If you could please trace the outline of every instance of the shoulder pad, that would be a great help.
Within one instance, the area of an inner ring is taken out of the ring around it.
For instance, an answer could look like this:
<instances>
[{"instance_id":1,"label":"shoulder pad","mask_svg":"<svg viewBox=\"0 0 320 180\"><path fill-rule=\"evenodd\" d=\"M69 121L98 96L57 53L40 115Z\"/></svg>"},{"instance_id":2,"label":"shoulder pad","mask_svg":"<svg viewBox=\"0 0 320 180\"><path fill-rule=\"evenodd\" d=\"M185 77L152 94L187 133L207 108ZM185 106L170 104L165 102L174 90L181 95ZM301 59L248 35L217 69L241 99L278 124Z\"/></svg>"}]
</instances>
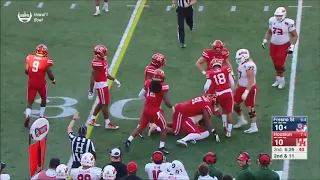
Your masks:
<instances>
[{"instance_id":1,"label":"shoulder pad","mask_svg":"<svg viewBox=\"0 0 320 180\"><path fill-rule=\"evenodd\" d=\"M223 48L221 53L223 54L221 55L229 55L229 50L227 48Z\"/></svg>"},{"instance_id":2,"label":"shoulder pad","mask_svg":"<svg viewBox=\"0 0 320 180\"><path fill-rule=\"evenodd\" d=\"M275 21L277 19L273 16L269 18L269 23L271 23Z\"/></svg>"}]
</instances>

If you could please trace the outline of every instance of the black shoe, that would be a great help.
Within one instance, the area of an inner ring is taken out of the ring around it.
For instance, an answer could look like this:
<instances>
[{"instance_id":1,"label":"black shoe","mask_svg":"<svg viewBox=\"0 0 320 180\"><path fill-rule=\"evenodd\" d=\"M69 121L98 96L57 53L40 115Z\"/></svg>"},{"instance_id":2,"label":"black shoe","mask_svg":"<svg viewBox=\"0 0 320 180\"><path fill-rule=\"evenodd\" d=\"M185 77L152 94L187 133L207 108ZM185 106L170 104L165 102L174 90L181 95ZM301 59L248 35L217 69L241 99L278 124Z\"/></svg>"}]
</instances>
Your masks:
<instances>
[{"instance_id":1,"label":"black shoe","mask_svg":"<svg viewBox=\"0 0 320 180\"><path fill-rule=\"evenodd\" d=\"M186 48L186 44L182 43L180 45L181 48Z\"/></svg>"},{"instance_id":2,"label":"black shoe","mask_svg":"<svg viewBox=\"0 0 320 180\"><path fill-rule=\"evenodd\" d=\"M164 154L169 154L169 151L164 147L157 149L160 151Z\"/></svg>"},{"instance_id":3,"label":"black shoe","mask_svg":"<svg viewBox=\"0 0 320 180\"><path fill-rule=\"evenodd\" d=\"M129 140L127 140L124 142L125 146L125 151L128 152L130 151L130 147L131 143Z\"/></svg>"}]
</instances>

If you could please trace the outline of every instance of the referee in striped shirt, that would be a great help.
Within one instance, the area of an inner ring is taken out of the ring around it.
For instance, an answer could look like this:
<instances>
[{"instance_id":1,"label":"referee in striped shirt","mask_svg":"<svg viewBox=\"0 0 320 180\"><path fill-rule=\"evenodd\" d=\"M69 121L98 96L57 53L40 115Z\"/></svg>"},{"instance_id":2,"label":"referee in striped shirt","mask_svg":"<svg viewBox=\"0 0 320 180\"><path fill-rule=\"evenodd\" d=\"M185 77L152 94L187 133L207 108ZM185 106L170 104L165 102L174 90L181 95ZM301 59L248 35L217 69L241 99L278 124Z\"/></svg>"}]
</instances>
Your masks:
<instances>
[{"instance_id":1,"label":"referee in striped shirt","mask_svg":"<svg viewBox=\"0 0 320 180\"><path fill-rule=\"evenodd\" d=\"M76 120L80 118L78 111L73 117L71 122L69 123L68 130L68 135L71 142L72 156L73 161L71 169L72 168L77 168L81 166L80 162L81 160L81 156L85 153L89 152L93 154L96 159L96 157L95 148L93 143L90 139L86 138L87 131L87 127L84 125L79 126L78 135L77 137L73 132L73 127L75 123Z\"/></svg>"},{"instance_id":2,"label":"referee in striped shirt","mask_svg":"<svg viewBox=\"0 0 320 180\"><path fill-rule=\"evenodd\" d=\"M184 22L185 20L188 26L189 26L190 30L193 30L193 6L196 2L196 0L177 0L172 0L172 7L176 7L176 1L177 1L177 10L176 8L178 23L178 37L180 42L180 46L181 48L185 48L186 46L185 41L185 37Z\"/></svg>"}]
</instances>

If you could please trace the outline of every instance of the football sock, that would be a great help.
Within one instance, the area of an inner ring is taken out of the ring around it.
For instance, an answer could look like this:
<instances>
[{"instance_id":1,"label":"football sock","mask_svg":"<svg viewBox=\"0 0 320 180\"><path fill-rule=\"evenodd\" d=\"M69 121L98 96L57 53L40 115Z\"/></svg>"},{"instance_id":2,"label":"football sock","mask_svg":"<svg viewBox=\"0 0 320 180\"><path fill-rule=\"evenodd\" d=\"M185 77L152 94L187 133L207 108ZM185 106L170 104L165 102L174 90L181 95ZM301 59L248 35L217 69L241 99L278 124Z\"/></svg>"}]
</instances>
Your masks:
<instances>
[{"instance_id":1,"label":"football sock","mask_svg":"<svg viewBox=\"0 0 320 180\"><path fill-rule=\"evenodd\" d=\"M226 114L222 114L221 118L222 116L223 126L224 127L226 127L227 121L227 115Z\"/></svg>"},{"instance_id":2,"label":"football sock","mask_svg":"<svg viewBox=\"0 0 320 180\"><path fill-rule=\"evenodd\" d=\"M165 142L160 141L159 148L163 148L165 144Z\"/></svg>"},{"instance_id":3,"label":"football sock","mask_svg":"<svg viewBox=\"0 0 320 180\"><path fill-rule=\"evenodd\" d=\"M43 117L45 112L46 107L40 107L40 116Z\"/></svg>"},{"instance_id":4,"label":"football sock","mask_svg":"<svg viewBox=\"0 0 320 180\"><path fill-rule=\"evenodd\" d=\"M128 141L130 141L131 142L134 138L131 134L128 139Z\"/></svg>"},{"instance_id":5,"label":"football sock","mask_svg":"<svg viewBox=\"0 0 320 180\"><path fill-rule=\"evenodd\" d=\"M24 113L26 113L26 117L30 116L31 114L31 108L26 108L26 112Z\"/></svg>"},{"instance_id":6,"label":"football sock","mask_svg":"<svg viewBox=\"0 0 320 180\"><path fill-rule=\"evenodd\" d=\"M279 83L281 79L281 77L280 76L276 76L276 82L278 82Z\"/></svg>"},{"instance_id":7,"label":"football sock","mask_svg":"<svg viewBox=\"0 0 320 180\"><path fill-rule=\"evenodd\" d=\"M140 124L138 124L136 128L139 128L140 126Z\"/></svg>"},{"instance_id":8,"label":"football sock","mask_svg":"<svg viewBox=\"0 0 320 180\"><path fill-rule=\"evenodd\" d=\"M109 119L105 119L105 123L106 125L110 124L110 120Z\"/></svg>"},{"instance_id":9,"label":"football sock","mask_svg":"<svg viewBox=\"0 0 320 180\"><path fill-rule=\"evenodd\" d=\"M198 140L205 139L206 138L210 135L209 131L205 131L205 132L200 133L200 135L198 139L195 140Z\"/></svg>"},{"instance_id":10,"label":"football sock","mask_svg":"<svg viewBox=\"0 0 320 180\"><path fill-rule=\"evenodd\" d=\"M283 83L284 85L285 81L284 77L280 77L279 81L282 85Z\"/></svg>"},{"instance_id":11,"label":"football sock","mask_svg":"<svg viewBox=\"0 0 320 180\"><path fill-rule=\"evenodd\" d=\"M229 132L233 131L232 130L232 127L233 125L228 123L227 130Z\"/></svg>"},{"instance_id":12,"label":"football sock","mask_svg":"<svg viewBox=\"0 0 320 180\"><path fill-rule=\"evenodd\" d=\"M245 120L243 115L242 113L239 117L238 115L239 121L244 121Z\"/></svg>"},{"instance_id":13,"label":"football sock","mask_svg":"<svg viewBox=\"0 0 320 180\"><path fill-rule=\"evenodd\" d=\"M191 133L189 134L180 140L182 140L186 142L191 140L195 140L201 138L201 135L197 133Z\"/></svg>"},{"instance_id":14,"label":"football sock","mask_svg":"<svg viewBox=\"0 0 320 180\"><path fill-rule=\"evenodd\" d=\"M251 127L257 127L256 123L251 123Z\"/></svg>"},{"instance_id":15,"label":"football sock","mask_svg":"<svg viewBox=\"0 0 320 180\"><path fill-rule=\"evenodd\" d=\"M90 120L96 119L96 116L92 115L91 114Z\"/></svg>"},{"instance_id":16,"label":"football sock","mask_svg":"<svg viewBox=\"0 0 320 180\"><path fill-rule=\"evenodd\" d=\"M96 6L96 11L100 11L100 6Z\"/></svg>"}]
</instances>

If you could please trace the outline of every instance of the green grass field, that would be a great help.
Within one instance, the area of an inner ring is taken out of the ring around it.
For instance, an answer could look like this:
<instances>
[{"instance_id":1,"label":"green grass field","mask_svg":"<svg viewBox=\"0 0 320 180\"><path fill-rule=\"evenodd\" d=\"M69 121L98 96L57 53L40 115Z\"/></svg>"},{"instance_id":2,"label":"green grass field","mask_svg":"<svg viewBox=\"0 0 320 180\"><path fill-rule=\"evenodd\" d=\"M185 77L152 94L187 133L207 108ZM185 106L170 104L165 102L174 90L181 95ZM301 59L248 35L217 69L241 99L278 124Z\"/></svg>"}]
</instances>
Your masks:
<instances>
[{"instance_id":1,"label":"green grass field","mask_svg":"<svg viewBox=\"0 0 320 180\"><path fill-rule=\"evenodd\" d=\"M184 163L191 178L206 151L214 151L219 158L217 166L225 172L235 176L239 170L236 159L240 151L249 151L254 162L260 152L271 153L271 116L290 114L309 117L308 161L290 161L289 170L289 180L320 179L320 144L316 137L320 131L318 120L320 112L320 94L319 57L320 37L319 28L320 4L314 0L304 0L302 10L300 41L297 59L288 57L286 74L287 86L283 91L270 87L274 80L274 73L268 50L261 49L261 43L270 18L273 14L274 9L279 6L287 7L288 16L296 20L298 1L281 0L277 1L255 1L251 0L241 1L234 0L224 1L199 0L195 8L195 31L186 30L188 48L180 50L176 35L176 14L174 9L166 9L171 1L147 0L145 6L141 6L142 14L137 16L129 33L132 38L127 38L118 58L114 58L115 65L113 71L121 82L121 88L111 87L111 120L121 127L116 131L109 131L102 128L95 128L91 134L91 139L95 142L98 156L97 165L102 166L108 163L110 148L123 146L123 142L136 126L143 104L136 98L143 85L143 69L150 61L151 54L161 51L167 58L167 64L164 70L167 77L166 81L170 86L170 96L173 103L183 102L202 93L205 80L195 67L195 62L200 55L203 49L210 47L209 43L216 39L224 40L231 53L230 60L236 68L233 57L237 49L248 48L258 67L257 81L260 89L257 99L257 107L259 134L244 134L242 129L233 131L232 139L225 139L221 133L221 143L217 144L210 138L187 148L176 147L177 137L169 137L166 144L171 154L167 156L167 160L181 159ZM85 123L93 104L87 97L93 47L97 44L105 44L109 51L109 65L116 52L131 15L135 8L136 1L110 1L110 13L104 13L99 17L93 17L94 10L93 1L38 1L1 1L1 160L7 163L6 172L10 174L12 179L28 179L28 130L23 127L27 78L23 72L24 61L27 54L32 53L38 44L43 43L49 47L49 55L54 61L54 72L57 82L56 86L49 84L49 103L46 112L50 122L46 161L53 157L59 157L63 163L67 163L71 153L66 131L73 112L80 111L81 119L77 124ZM134 159L139 165L139 175L145 179L148 178L143 168L158 145L159 136L155 135L143 140L138 138L133 141L130 153L123 154L125 163ZM30 22L25 24L18 21L17 13L25 11L35 13L48 13L40 23ZM283 171L283 160L275 160L272 164L272 170ZM219 131L222 132L220 119L214 117L214 121ZM296 75L294 87L289 85L290 75ZM171 122L171 111L165 108L167 120ZM291 71L291 63L297 60L297 67ZM39 106L36 102L33 109L37 110ZM99 116L99 122L103 124L103 118ZM231 11L231 6L236 6L235 11ZM34 120L39 115L34 111ZM253 163L253 169L257 169L257 165ZM72 4L76 4L73 9L70 8ZM40 2L44 5L38 8ZM128 99L127 103L120 101Z\"/></svg>"}]
</instances>

